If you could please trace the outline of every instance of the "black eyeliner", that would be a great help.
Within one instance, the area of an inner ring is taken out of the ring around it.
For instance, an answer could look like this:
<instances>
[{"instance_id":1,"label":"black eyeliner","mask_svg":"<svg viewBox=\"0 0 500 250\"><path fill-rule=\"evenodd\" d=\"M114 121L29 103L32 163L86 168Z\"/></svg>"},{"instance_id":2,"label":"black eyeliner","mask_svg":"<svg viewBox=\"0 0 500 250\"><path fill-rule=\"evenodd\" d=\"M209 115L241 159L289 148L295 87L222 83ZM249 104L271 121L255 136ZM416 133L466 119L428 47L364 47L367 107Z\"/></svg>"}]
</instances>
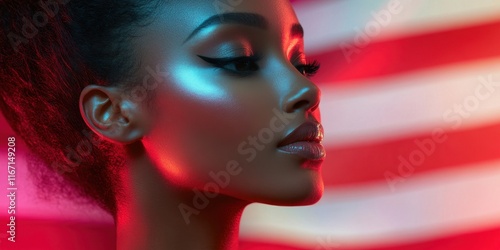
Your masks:
<instances>
[{"instance_id":1,"label":"black eyeliner","mask_svg":"<svg viewBox=\"0 0 500 250\"><path fill-rule=\"evenodd\" d=\"M213 58L197 55L200 58L206 62L211 64L217 68L223 70L227 73L237 76L242 77L248 76L254 73L259 70L257 63L261 58L259 55L241 56L235 57L231 57ZM255 68L245 71L240 71L235 68L235 69L228 68L229 65L234 65L238 63L247 63L249 62L255 65Z\"/></svg>"},{"instance_id":2,"label":"black eyeliner","mask_svg":"<svg viewBox=\"0 0 500 250\"><path fill-rule=\"evenodd\" d=\"M246 56L230 57L212 58L199 55L198 56L198 57L207 62L216 66L225 66L231 63L232 63L244 60L254 61L258 61L260 58L260 57L256 55Z\"/></svg>"}]
</instances>

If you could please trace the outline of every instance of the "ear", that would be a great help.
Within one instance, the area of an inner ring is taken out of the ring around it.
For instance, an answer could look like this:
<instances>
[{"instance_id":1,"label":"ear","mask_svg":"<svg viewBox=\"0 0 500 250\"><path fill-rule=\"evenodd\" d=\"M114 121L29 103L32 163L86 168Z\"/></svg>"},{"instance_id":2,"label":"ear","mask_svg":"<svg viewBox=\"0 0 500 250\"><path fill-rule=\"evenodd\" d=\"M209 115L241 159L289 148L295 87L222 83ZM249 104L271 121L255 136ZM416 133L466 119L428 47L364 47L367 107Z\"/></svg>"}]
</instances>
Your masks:
<instances>
[{"instance_id":1,"label":"ear","mask_svg":"<svg viewBox=\"0 0 500 250\"><path fill-rule=\"evenodd\" d=\"M139 140L145 135L146 129L142 120L140 106L122 97L120 89L112 87L107 87L95 85L89 85L82 90L79 102L80 112L88 127L92 129L97 134L102 136L108 140L117 143L128 144Z\"/></svg>"}]
</instances>

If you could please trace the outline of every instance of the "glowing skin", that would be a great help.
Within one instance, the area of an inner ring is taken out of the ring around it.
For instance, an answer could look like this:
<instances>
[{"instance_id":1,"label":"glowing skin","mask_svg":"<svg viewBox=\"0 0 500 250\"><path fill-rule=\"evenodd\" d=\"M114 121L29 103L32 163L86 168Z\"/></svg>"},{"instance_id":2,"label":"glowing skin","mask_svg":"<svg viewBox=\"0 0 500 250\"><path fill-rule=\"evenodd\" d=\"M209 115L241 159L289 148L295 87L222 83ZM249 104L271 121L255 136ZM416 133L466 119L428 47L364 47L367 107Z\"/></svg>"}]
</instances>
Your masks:
<instances>
[{"instance_id":1,"label":"glowing skin","mask_svg":"<svg viewBox=\"0 0 500 250\"><path fill-rule=\"evenodd\" d=\"M212 1L193 0L167 4L158 9L157 15L151 24L138 30L139 38L134 39L134 48L141 65L138 76L151 74L151 69L167 72L157 85L152 83L146 93L152 97L151 101L134 99L116 89L99 87L89 88L82 93L82 112L89 126L109 139L126 144L130 165L117 177L121 190L118 202L117 229L117 249L236 249L240 216L245 206L253 202L281 205L306 205L315 203L322 196L323 184L319 169L322 159L308 159L296 154L290 154L278 149L278 143L304 122L320 122L319 108L320 90L301 72L306 61L303 52L303 41L295 14L287 0L261 0L243 1L225 14L218 16L205 26L197 29L204 21L220 13ZM229 64L226 58L249 57L257 62L240 61ZM107 121L116 122L118 129L108 130L103 124ZM113 103L114 111L107 111L102 105L108 101ZM216 193L204 194L207 188Z\"/></svg>"}]
</instances>

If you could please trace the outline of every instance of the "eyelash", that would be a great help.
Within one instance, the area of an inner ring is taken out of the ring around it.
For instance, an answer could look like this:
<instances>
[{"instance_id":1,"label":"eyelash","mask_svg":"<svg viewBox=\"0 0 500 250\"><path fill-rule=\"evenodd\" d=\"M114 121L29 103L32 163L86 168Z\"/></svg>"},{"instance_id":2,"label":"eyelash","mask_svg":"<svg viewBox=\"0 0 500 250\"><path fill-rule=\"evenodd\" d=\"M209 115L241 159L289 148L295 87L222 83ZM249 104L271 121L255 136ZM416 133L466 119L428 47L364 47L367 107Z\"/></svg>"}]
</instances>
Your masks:
<instances>
[{"instance_id":1,"label":"eyelash","mask_svg":"<svg viewBox=\"0 0 500 250\"><path fill-rule=\"evenodd\" d=\"M321 66L319 62L316 60L314 60L314 61L303 64L296 66L297 70L305 76L307 77L311 77L315 75L319 70Z\"/></svg>"},{"instance_id":2,"label":"eyelash","mask_svg":"<svg viewBox=\"0 0 500 250\"><path fill-rule=\"evenodd\" d=\"M230 73L235 74L239 76L246 76L250 75L259 69L257 63L261 58L260 56L256 55L236 57L216 58L211 58L198 55L201 59L213 65L218 68L225 70ZM317 73L320 68L320 63L315 60L309 63L301 64L295 66L298 71L303 75L307 77L312 77ZM239 71L237 64L240 63L244 63L244 65L239 65L246 67L250 66L250 69L245 71L240 69ZM236 66L232 69L227 67L230 65Z\"/></svg>"}]
</instances>

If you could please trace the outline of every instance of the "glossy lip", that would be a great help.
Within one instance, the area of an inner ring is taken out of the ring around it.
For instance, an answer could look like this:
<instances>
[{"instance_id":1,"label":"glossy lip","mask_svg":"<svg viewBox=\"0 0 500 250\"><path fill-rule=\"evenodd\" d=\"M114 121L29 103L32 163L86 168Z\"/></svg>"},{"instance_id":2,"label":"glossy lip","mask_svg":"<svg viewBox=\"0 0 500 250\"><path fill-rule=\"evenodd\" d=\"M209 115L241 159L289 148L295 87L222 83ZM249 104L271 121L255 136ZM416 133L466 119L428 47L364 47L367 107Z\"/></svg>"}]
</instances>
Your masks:
<instances>
[{"instance_id":1,"label":"glossy lip","mask_svg":"<svg viewBox=\"0 0 500 250\"><path fill-rule=\"evenodd\" d=\"M323 139L324 132L321 124L314 122L305 122L295 129L282 140L278 144L278 148L282 151L284 151L291 154L295 154L307 159L314 160L323 160L325 157L325 151L321 143Z\"/></svg>"}]
</instances>

